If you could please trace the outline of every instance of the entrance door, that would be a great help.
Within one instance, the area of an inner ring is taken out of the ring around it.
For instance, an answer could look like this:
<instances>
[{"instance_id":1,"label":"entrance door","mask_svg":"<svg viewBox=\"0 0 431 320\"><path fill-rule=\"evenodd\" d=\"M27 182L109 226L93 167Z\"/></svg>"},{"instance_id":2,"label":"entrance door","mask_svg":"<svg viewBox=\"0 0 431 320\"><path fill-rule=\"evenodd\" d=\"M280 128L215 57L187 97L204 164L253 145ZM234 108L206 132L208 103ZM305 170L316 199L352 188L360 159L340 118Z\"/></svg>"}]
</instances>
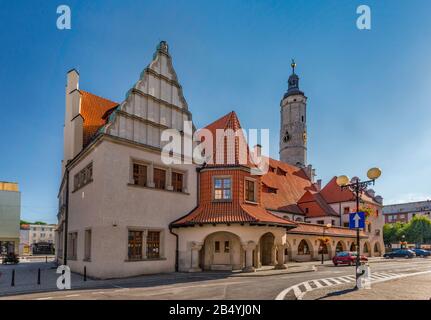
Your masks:
<instances>
[{"instance_id":1,"label":"entrance door","mask_svg":"<svg viewBox=\"0 0 431 320\"><path fill-rule=\"evenodd\" d=\"M231 242L225 237L216 237L214 240L214 245L213 250L214 248L213 257L213 264L218 265L227 265L231 264L230 254L231 248Z\"/></svg>"}]
</instances>

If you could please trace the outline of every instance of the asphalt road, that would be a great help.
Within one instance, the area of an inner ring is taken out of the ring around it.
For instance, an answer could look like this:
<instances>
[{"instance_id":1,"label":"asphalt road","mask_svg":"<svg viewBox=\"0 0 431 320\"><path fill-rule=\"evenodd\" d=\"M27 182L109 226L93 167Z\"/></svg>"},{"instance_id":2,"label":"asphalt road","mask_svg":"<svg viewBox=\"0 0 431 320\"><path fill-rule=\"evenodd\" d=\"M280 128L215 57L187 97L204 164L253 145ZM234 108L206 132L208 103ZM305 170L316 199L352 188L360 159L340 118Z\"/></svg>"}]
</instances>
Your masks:
<instances>
[{"instance_id":1,"label":"asphalt road","mask_svg":"<svg viewBox=\"0 0 431 320\"><path fill-rule=\"evenodd\" d=\"M213 274L209 273L172 276L173 277L156 277L151 281L139 279L130 279L118 280L113 283L104 283L101 287L82 290L72 290L37 293L2 297L1 299L20 299L47 300L64 299L68 300L81 299L91 300L110 299L144 300L151 299L171 299L188 300L201 299L224 300L234 299L257 300L274 300L279 293L291 286L305 281L324 278L350 276L354 276L354 267L325 265L318 267L317 271L288 274L257 276L233 276L229 274ZM405 274L431 270L431 259L417 258L413 259L406 259L386 260L378 262L370 263L371 273L390 273Z\"/></svg>"}]
</instances>

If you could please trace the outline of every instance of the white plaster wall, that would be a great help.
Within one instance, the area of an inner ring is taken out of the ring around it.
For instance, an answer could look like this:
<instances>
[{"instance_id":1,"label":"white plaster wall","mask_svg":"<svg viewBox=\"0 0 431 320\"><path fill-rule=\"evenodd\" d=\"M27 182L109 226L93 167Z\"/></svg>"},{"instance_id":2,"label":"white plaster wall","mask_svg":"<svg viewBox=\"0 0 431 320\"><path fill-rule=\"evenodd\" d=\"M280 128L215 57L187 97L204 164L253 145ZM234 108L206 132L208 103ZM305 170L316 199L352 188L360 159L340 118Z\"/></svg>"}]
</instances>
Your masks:
<instances>
[{"instance_id":1,"label":"white plaster wall","mask_svg":"<svg viewBox=\"0 0 431 320\"><path fill-rule=\"evenodd\" d=\"M196 206L196 171L193 165L179 165L174 167L186 172L187 186L194 193L186 194L127 185L131 182L131 159L140 159L162 165L160 155L143 149L103 140L90 154L71 170L70 190L73 190L73 176L93 160L93 182L70 195L69 204L69 224L68 233L78 232L78 253L77 260L67 262L73 271L82 273L85 264L87 268L87 275L99 278L123 277L144 274L174 271L175 259L175 237L169 233L168 227L169 223L184 215ZM128 228L141 229L153 228L162 231L162 259L155 261L147 261L127 262L127 242ZM91 262L84 262L84 236L86 228L91 228L92 234Z\"/></svg>"}]
</instances>

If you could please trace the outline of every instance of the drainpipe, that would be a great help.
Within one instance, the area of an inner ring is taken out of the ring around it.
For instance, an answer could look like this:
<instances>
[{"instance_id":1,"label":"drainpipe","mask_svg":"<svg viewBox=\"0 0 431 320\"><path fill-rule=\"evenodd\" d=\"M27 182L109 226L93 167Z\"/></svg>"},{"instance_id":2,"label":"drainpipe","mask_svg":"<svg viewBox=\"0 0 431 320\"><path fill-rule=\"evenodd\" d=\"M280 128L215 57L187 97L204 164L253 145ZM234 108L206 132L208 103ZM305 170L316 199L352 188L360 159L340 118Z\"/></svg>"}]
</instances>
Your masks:
<instances>
[{"instance_id":1,"label":"drainpipe","mask_svg":"<svg viewBox=\"0 0 431 320\"><path fill-rule=\"evenodd\" d=\"M179 238L178 234L174 233L172 229L173 229L172 224L170 224L169 227L169 232L176 237L176 244L175 263L175 272L178 272L179 268ZM200 184L199 174L200 170L207 164L205 164L200 168L196 168L197 174L196 188L197 192L197 204L195 207L191 212L197 209L199 205L199 195L200 191L199 182ZM184 217L189 214L188 212Z\"/></svg>"},{"instance_id":2,"label":"drainpipe","mask_svg":"<svg viewBox=\"0 0 431 320\"><path fill-rule=\"evenodd\" d=\"M68 230L68 215L69 195L69 170L66 166L66 191L65 208L65 212L64 231L64 242L63 251L64 249L63 256L63 265L67 265L67 249L68 240L67 242Z\"/></svg>"}]
</instances>

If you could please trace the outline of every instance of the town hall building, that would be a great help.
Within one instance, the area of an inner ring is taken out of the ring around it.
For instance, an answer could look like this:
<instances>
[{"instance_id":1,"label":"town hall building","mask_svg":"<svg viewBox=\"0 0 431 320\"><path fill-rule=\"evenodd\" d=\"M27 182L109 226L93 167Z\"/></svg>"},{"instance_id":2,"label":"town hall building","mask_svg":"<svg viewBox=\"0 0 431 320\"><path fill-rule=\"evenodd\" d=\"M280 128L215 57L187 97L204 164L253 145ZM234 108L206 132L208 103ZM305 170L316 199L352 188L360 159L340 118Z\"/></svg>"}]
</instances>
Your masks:
<instances>
[{"instance_id":1,"label":"town hall building","mask_svg":"<svg viewBox=\"0 0 431 320\"><path fill-rule=\"evenodd\" d=\"M163 40L158 46L151 62L143 71L123 102L115 102L79 88L79 73L74 69L67 74L64 134L64 157L62 163L62 180L60 185L57 242L57 256L59 263L68 265L73 272L82 273L85 266L88 275L97 278L113 278L165 272L199 272L205 270L240 270L251 272L266 266L285 268L288 261L307 261L332 258L338 251L355 250L356 232L347 228L348 214L355 210L355 197L352 191L340 189L334 178L322 187L320 180L316 181L314 169L307 162L307 98L300 88L294 62L287 90L281 101L280 160L268 159L268 171L258 175L253 173L255 163L240 161L240 145L244 138L236 135L234 145L222 147L234 155L233 163L217 162L166 164L162 159L162 150L166 143L160 138L166 129L175 129L181 133L181 139L188 140L196 131L195 125L185 128L193 119L172 63L167 43ZM361 195L361 206L368 209L367 224L360 236L361 252L369 256L380 256L384 247L382 236L383 221L382 210L383 200L370 189ZM219 130L237 130L243 128L236 113L232 111L206 126L207 131L214 134ZM252 149L247 147L247 153L260 153L259 145ZM184 160L184 154L172 152L172 157ZM194 146L202 141L193 141Z\"/></svg>"}]
</instances>

